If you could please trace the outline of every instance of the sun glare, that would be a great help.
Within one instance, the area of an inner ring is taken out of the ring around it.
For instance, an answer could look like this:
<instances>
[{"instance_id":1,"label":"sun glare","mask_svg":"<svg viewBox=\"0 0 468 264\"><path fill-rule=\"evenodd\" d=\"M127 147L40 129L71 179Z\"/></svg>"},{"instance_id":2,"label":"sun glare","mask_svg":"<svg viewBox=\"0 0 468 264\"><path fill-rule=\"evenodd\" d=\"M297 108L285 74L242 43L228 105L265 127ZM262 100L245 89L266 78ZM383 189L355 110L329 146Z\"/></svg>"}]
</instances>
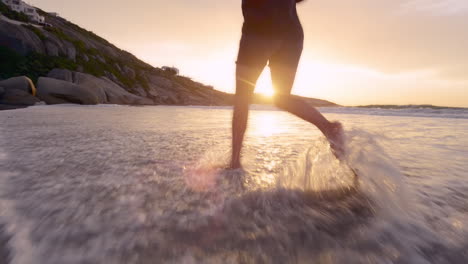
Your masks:
<instances>
[{"instance_id":1,"label":"sun glare","mask_svg":"<svg viewBox=\"0 0 468 264\"><path fill-rule=\"evenodd\" d=\"M256 136L265 137L269 137L273 135L282 133L288 130L285 126L280 126L280 119L276 113L267 111L261 111L251 115L251 126L249 132Z\"/></svg>"},{"instance_id":2,"label":"sun glare","mask_svg":"<svg viewBox=\"0 0 468 264\"><path fill-rule=\"evenodd\" d=\"M271 97L275 94L272 83L270 73L270 71L268 67L266 67L259 79L256 86L255 92L266 96Z\"/></svg>"}]
</instances>

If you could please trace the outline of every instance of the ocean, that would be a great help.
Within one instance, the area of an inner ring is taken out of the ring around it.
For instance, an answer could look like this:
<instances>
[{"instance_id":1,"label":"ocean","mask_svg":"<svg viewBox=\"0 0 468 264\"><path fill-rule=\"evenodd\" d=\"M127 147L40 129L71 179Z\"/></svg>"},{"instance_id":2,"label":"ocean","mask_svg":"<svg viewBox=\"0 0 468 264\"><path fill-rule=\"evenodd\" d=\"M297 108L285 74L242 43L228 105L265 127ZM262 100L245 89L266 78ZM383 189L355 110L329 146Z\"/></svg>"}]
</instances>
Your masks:
<instances>
[{"instance_id":1,"label":"ocean","mask_svg":"<svg viewBox=\"0 0 468 264\"><path fill-rule=\"evenodd\" d=\"M0 112L0 263L327 263L468 263L468 109L419 107L385 108L320 108L328 118L341 121L346 129L346 158L341 163L334 158L324 138L315 127L284 112L266 106L252 106L243 155L244 170L226 170L230 154L230 133L232 109L228 107L200 107L154 106L136 107L111 105L93 106L59 105L55 106L40 106Z\"/></svg>"}]
</instances>

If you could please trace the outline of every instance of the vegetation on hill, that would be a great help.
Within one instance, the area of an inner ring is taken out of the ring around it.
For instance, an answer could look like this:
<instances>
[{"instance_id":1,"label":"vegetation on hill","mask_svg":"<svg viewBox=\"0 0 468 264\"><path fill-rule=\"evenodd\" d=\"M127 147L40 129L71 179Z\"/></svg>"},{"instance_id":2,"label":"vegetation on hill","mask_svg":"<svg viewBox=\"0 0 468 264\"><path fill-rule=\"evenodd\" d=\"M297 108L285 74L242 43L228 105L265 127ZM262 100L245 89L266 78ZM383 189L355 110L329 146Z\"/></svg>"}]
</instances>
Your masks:
<instances>
[{"instance_id":1,"label":"vegetation on hill","mask_svg":"<svg viewBox=\"0 0 468 264\"><path fill-rule=\"evenodd\" d=\"M22 75L30 77L35 83L40 76L47 76L50 71L56 68L86 73L99 77L106 77L129 92L138 95L149 98L156 103L173 104L207 104L222 105L232 103L232 95L216 90L212 87L195 81L188 77L178 75L178 68L170 67L156 68L140 60L130 53L120 49L101 37L63 18L55 16L38 9L38 13L45 17L47 26L41 27L28 24L18 25L4 21L0 21L6 30L0 30L0 38L2 42L0 46L0 80ZM26 22L29 18L11 10L7 6L0 2L0 11L10 18ZM261 103L271 103L271 98L264 98L257 96L254 102Z\"/></svg>"},{"instance_id":2,"label":"vegetation on hill","mask_svg":"<svg viewBox=\"0 0 468 264\"><path fill-rule=\"evenodd\" d=\"M27 15L15 11L10 9L7 5L0 1L0 13L4 15L6 17L15 20L23 22L31 22Z\"/></svg>"},{"instance_id":3,"label":"vegetation on hill","mask_svg":"<svg viewBox=\"0 0 468 264\"><path fill-rule=\"evenodd\" d=\"M0 46L0 79L5 79L17 76L27 76L36 82L39 77L44 76L54 68L60 68L72 70L77 70L77 64L71 60L64 57L56 56L50 56L33 52L32 52L25 56L20 55L16 51L4 46Z\"/></svg>"},{"instance_id":4,"label":"vegetation on hill","mask_svg":"<svg viewBox=\"0 0 468 264\"><path fill-rule=\"evenodd\" d=\"M60 40L72 43L76 50L76 60L74 61L62 56L50 56L33 52L25 56L22 56L14 51L6 47L0 47L0 78L7 78L20 75L25 75L29 77L34 81L39 77L45 75L54 68L61 68L73 70L78 70L98 77L107 76L113 76L123 86L129 90L136 86L139 86L147 89L149 85L144 73L152 72L151 73L171 80L185 87L192 88L204 88L213 89L213 87L204 85L194 81L187 77L177 75L172 71L153 67L139 60L129 53L117 48L106 40L98 36L92 32L84 29L62 18L58 18L52 17L44 11L39 10L40 14L46 16L47 19L58 22L52 27L39 28L31 25L23 25L23 27L33 32L43 41L49 40L45 31L52 34ZM82 39L90 39L104 46L109 47L124 55L117 57L93 47L89 47ZM125 74L122 70L125 66L135 72L130 76ZM75 32L82 36L80 40L75 34L68 34L69 29Z\"/></svg>"}]
</instances>

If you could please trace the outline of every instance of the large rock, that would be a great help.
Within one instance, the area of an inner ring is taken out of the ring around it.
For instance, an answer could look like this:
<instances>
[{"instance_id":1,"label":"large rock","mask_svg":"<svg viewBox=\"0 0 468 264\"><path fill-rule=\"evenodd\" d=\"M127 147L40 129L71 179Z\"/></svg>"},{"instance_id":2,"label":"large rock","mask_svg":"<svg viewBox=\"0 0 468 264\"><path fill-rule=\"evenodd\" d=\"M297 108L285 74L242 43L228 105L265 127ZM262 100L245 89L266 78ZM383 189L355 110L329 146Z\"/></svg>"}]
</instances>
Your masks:
<instances>
[{"instance_id":1,"label":"large rock","mask_svg":"<svg viewBox=\"0 0 468 264\"><path fill-rule=\"evenodd\" d=\"M47 77L65 81L69 82L73 82L73 72L69 70L65 69L59 69L57 68L52 70L48 73Z\"/></svg>"},{"instance_id":2,"label":"large rock","mask_svg":"<svg viewBox=\"0 0 468 264\"><path fill-rule=\"evenodd\" d=\"M22 55L25 55L31 52L44 53L45 49L41 39L32 31L22 26L11 23L0 19L0 44L14 50Z\"/></svg>"},{"instance_id":3,"label":"large rock","mask_svg":"<svg viewBox=\"0 0 468 264\"><path fill-rule=\"evenodd\" d=\"M28 106L33 105L40 102L40 100L36 97L25 91L21 90L14 89L10 89L5 91L3 95L1 95L0 100L0 104L13 105Z\"/></svg>"},{"instance_id":4,"label":"large rock","mask_svg":"<svg viewBox=\"0 0 468 264\"><path fill-rule=\"evenodd\" d=\"M25 76L21 76L19 77L14 77L6 80L0 81L0 86L2 87L6 90L14 89L16 90L20 90L24 91L33 95L36 95L36 88L33 83L32 80Z\"/></svg>"},{"instance_id":5,"label":"large rock","mask_svg":"<svg viewBox=\"0 0 468 264\"><path fill-rule=\"evenodd\" d=\"M5 93L5 89L2 87L0 87L0 97Z\"/></svg>"},{"instance_id":6,"label":"large rock","mask_svg":"<svg viewBox=\"0 0 468 264\"><path fill-rule=\"evenodd\" d=\"M46 77L42 77L38 79L37 92L37 97L48 104L56 104L69 103L82 104L89 105L98 104L99 102L97 94L90 89L86 87L82 86L69 82Z\"/></svg>"},{"instance_id":7,"label":"large rock","mask_svg":"<svg viewBox=\"0 0 468 264\"><path fill-rule=\"evenodd\" d=\"M98 93L103 100L104 103L117 104L127 104L144 105L148 105L153 104L152 100L135 95L130 93L120 86L116 84L107 78L104 77L98 78L92 75L83 73L75 72L74 75L74 82L81 86L85 86Z\"/></svg>"},{"instance_id":8,"label":"large rock","mask_svg":"<svg viewBox=\"0 0 468 264\"><path fill-rule=\"evenodd\" d=\"M134 88L135 93L140 96L145 97L149 96L148 95L144 88L139 86L138 86Z\"/></svg>"},{"instance_id":9,"label":"large rock","mask_svg":"<svg viewBox=\"0 0 468 264\"><path fill-rule=\"evenodd\" d=\"M46 50L46 54L50 56L59 56L59 47L53 42L49 40L45 40L47 41L44 41L45 48Z\"/></svg>"},{"instance_id":10,"label":"large rock","mask_svg":"<svg viewBox=\"0 0 468 264\"><path fill-rule=\"evenodd\" d=\"M164 77L162 77L154 75L151 75L147 78L149 79L149 83L160 88L166 89L170 89L173 87L174 83L170 80Z\"/></svg>"},{"instance_id":11,"label":"large rock","mask_svg":"<svg viewBox=\"0 0 468 264\"><path fill-rule=\"evenodd\" d=\"M42 30L42 34L45 36L45 40L43 41L46 51L47 54L51 56L57 56L56 53L59 56L64 56L71 60L75 61L76 57L76 49L74 45L68 41L59 38L54 34L46 30Z\"/></svg>"},{"instance_id":12,"label":"large rock","mask_svg":"<svg viewBox=\"0 0 468 264\"><path fill-rule=\"evenodd\" d=\"M102 78L96 78L96 83L99 83L104 90L108 100L108 103L115 104L120 104L141 105L152 105L153 101L147 98L144 98L130 93L110 80L104 77Z\"/></svg>"},{"instance_id":13,"label":"large rock","mask_svg":"<svg viewBox=\"0 0 468 264\"><path fill-rule=\"evenodd\" d=\"M126 77L132 79L136 77L136 74L134 70L130 68L125 65L123 67L123 71Z\"/></svg>"},{"instance_id":14,"label":"large rock","mask_svg":"<svg viewBox=\"0 0 468 264\"><path fill-rule=\"evenodd\" d=\"M112 103L114 102L109 102L109 98L104 87L105 86L109 85L101 79L89 74L82 73L78 72L73 72L73 79L75 84L82 86L84 86L93 91L98 97L100 103Z\"/></svg>"},{"instance_id":15,"label":"large rock","mask_svg":"<svg viewBox=\"0 0 468 264\"><path fill-rule=\"evenodd\" d=\"M98 103L123 104L148 105L155 104L152 100L135 95L130 93L123 88L107 78L103 77L99 78L89 74L60 69L55 69L48 73L48 77L54 78L60 80L71 82L81 87L84 87L93 93L97 98Z\"/></svg>"},{"instance_id":16,"label":"large rock","mask_svg":"<svg viewBox=\"0 0 468 264\"><path fill-rule=\"evenodd\" d=\"M77 53L76 48L74 44L67 41L63 41L63 48L64 48L66 53L65 53L68 58L69 59L75 61L76 61L76 57Z\"/></svg>"}]
</instances>

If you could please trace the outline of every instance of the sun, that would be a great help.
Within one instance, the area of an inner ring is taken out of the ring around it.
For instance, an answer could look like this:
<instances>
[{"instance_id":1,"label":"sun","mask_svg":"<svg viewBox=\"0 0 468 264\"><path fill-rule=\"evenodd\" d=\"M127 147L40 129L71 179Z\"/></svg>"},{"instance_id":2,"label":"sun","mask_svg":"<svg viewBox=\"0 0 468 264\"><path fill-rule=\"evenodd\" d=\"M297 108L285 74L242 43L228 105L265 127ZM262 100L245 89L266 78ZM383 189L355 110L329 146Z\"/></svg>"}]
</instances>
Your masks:
<instances>
[{"instance_id":1,"label":"sun","mask_svg":"<svg viewBox=\"0 0 468 264\"><path fill-rule=\"evenodd\" d=\"M274 96L275 92L272 84L270 72L269 68L267 66L259 78L256 87L255 92L261 94L265 96L270 97Z\"/></svg>"}]
</instances>

